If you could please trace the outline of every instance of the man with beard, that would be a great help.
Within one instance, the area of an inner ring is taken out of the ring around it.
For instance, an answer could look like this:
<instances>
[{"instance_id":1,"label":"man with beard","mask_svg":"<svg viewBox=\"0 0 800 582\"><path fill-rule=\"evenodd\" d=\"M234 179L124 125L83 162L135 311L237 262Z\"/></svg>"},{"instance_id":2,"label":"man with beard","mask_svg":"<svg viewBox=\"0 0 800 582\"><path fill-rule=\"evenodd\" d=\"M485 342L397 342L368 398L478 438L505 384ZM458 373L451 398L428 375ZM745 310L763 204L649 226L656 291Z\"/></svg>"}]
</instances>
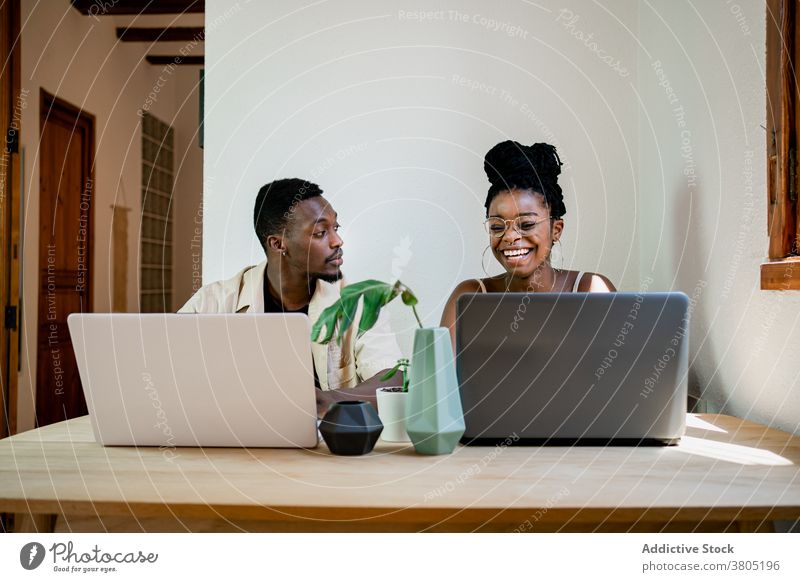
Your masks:
<instances>
[{"instance_id":1,"label":"man with beard","mask_svg":"<svg viewBox=\"0 0 800 582\"><path fill-rule=\"evenodd\" d=\"M257 265L245 268L231 279L204 286L180 309L179 313L305 313L314 323L326 307L337 301L344 283L341 267L343 262L342 241L337 215L316 184L295 178L274 181L261 188L256 199L254 213L255 232L267 256L266 260ZM381 382L380 378L401 355L394 336L389 329L386 313L382 312L374 327L359 337L356 333L346 333L340 345L334 340L327 345L311 343L319 416L323 415L331 403L342 400L362 399L375 403L375 389L393 382Z\"/></svg>"}]
</instances>

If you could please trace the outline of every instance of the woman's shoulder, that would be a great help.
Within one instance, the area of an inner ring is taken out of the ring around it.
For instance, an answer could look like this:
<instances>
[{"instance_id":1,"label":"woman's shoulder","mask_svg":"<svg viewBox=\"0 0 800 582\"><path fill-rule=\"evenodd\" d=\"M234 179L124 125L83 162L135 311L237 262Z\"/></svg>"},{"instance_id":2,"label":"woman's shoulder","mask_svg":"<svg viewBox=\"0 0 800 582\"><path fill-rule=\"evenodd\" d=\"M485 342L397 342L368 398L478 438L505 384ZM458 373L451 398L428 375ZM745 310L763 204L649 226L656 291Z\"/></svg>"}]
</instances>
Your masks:
<instances>
[{"instance_id":1,"label":"woman's shoulder","mask_svg":"<svg viewBox=\"0 0 800 582\"><path fill-rule=\"evenodd\" d=\"M616 289L612 282L605 276L598 273L583 271L572 271L568 273L573 283L573 289L579 292L614 292Z\"/></svg>"},{"instance_id":2,"label":"woman's shoulder","mask_svg":"<svg viewBox=\"0 0 800 582\"><path fill-rule=\"evenodd\" d=\"M482 279L471 278L460 282L453 290L452 297L466 293L474 293L483 292L485 289L485 285Z\"/></svg>"},{"instance_id":3,"label":"woman's shoulder","mask_svg":"<svg viewBox=\"0 0 800 582\"><path fill-rule=\"evenodd\" d=\"M503 277L501 276L485 278L473 278L462 281L456 286L451 294L451 298L454 299L463 294L468 293L482 293L496 291L502 284L497 281L502 281Z\"/></svg>"}]
</instances>

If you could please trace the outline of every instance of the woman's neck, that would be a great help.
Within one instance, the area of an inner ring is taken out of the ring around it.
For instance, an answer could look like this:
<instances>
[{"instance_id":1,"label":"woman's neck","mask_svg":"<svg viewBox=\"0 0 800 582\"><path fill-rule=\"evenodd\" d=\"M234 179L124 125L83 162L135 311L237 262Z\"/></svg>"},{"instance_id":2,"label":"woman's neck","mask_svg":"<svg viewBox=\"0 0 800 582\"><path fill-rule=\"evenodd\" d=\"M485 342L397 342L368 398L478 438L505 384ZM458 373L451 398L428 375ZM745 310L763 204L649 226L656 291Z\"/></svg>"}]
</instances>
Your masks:
<instances>
[{"instance_id":1,"label":"woman's neck","mask_svg":"<svg viewBox=\"0 0 800 582\"><path fill-rule=\"evenodd\" d=\"M506 290L510 292L535 292L550 292L554 290L556 286L557 276L557 270L553 269L550 263L543 263L528 277L516 277L512 275L506 274L505 278Z\"/></svg>"}]
</instances>

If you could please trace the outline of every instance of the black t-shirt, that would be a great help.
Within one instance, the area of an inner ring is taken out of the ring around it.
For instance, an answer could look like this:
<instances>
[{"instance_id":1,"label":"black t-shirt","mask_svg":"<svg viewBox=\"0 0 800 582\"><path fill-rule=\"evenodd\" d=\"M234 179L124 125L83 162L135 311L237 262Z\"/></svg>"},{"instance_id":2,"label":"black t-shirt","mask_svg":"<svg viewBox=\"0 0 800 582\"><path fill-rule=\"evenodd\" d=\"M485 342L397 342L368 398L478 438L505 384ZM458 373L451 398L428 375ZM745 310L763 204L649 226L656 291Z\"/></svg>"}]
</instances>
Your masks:
<instances>
[{"instance_id":1,"label":"black t-shirt","mask_svg":"<svg viewBox=\"0 0 800 582\"><path fill-rule=\"evenodd\" d=\"M269 290L269 285L267 277L265 273L263 289L264 303L264 313L300 313L308 315L308 304L299 310L288 310L284 308L282 304L273 297ZM319 389L321 388L315 367L312 360L312 367L314 374L314 380L315 386Z\"/></svg>"}]
</instances>

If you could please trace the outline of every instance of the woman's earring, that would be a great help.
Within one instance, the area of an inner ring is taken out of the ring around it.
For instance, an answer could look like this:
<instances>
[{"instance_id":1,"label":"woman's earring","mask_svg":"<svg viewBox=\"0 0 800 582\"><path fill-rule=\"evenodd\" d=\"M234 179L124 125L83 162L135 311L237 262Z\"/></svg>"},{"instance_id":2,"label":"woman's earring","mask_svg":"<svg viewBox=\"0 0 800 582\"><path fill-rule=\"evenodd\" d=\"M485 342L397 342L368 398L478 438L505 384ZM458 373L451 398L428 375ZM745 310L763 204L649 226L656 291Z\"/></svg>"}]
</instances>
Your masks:
<instances>
[{"instance_id":1,"label":"woman's earring","mask_svg":"<svg viewBox=\"0 0 800 582\"><path fill-rule=\"evenodd\" d=\"M559 265L558 269L559 271L563 270L564 265L563 248L561 245L560 240L556 240L553 246L557 243L559 252L558 254L559 260Z\"/></svg>"},{"instance_id":2,"label":"woman's earring","mask_svg":"<svg viewBox=\"0 0 800 582\"><path fill-rule=\"evenodd\" d=\"M546 259L547 263L553 268L558 271L563 270L563 250L560 244L560 240L555 240L551 245L549 252ZM558 244L558 262L559 266L557 267L554 266L555 260L553 257L556 249L556 244Z\"/></svg>"},{"instance_id":3,"label":"woman's earring","mask_svg":"<svg viewBox=\"0 0 800 582\"><path fill-rule=\"evenodd\" d=\"M491 276L487 271L484 265L484 260L486 252L490 247L490 245L487 245L487 246L483 252L482 255L481 263L482 269L484 273L487 277Z\"/></svg>"}]
</instances>

